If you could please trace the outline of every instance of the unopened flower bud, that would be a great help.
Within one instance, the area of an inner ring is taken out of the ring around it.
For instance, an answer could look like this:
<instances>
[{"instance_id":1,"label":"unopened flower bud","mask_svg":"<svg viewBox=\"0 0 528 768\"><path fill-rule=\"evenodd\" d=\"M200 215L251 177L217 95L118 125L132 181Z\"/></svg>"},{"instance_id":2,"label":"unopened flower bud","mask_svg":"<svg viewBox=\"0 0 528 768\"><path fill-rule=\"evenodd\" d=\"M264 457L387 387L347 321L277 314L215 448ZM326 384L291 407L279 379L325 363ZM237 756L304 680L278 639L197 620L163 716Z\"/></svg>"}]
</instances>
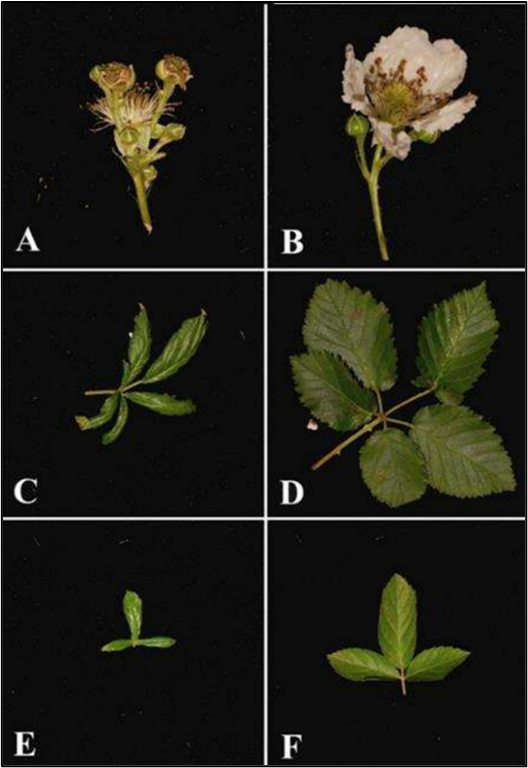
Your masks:
<instances>
[{"instance_id":1,"label":"unopened flower bud","mask_svg":"<svg viewBox=\"0 0 528 768\"><path fill-rule=\"evenodd\" d=\"M355 113L348 118L346 125L346 131L349 136L354 137L361 137L366 135L370 129L369 121L361 114Z\"/></svg>"},{"instance_id":2,"label":"unopened flower bud","mask_svg":"<svg viewBox=\"0 0 528 768\"><path fill-rule=\"evenodd\" d=\"M136 152L139 140L139 135L138 131L130 127L128 127L120 132L115 131L114 133L116 144L122 155L130 157Z\"/></svg>"},{"instance_id":3,"label":"unopened flower bud","mask_svg":"<svg viewBox=\"0 0 528 768\"><path fill-rule=\"evenodd\" d=\"M104 90L112 91L120 93L124 93L134 86L136 79L135 72L133 66L115 62L94 66L90 72L90 78L100 86Z\"/></svg>"},{"instance_id":4,"label":"unopened flower bud","mask_svg":"<svg viewBox=\"0 0 528 768\"><path fill-rule=\"evenodd\" d=\"M169 142L177 141L182 140L184 136L186 131L186 127L182 124L172 123L163 127L164 129L162 137L163 141L168 143Z\"/></svg>"},{"instance_id":5,"label":"unopened flower bud","mask_svg":"<svg viewBox=\"0 0 528 768\"><path fill-rule=\"evenodd\" d=\"M192 77L191 69L187 61L180 57L172 55L166 55L156 64L156 74L159 79L172 85L178 85L182 90L186 90L186 84Z\"/></svg>"},{"instance_id":6,"label":"unopened flower bud","mask_svg":"<svg viewBox=\"0 0 528 768\"><path fill-rule=\"evenodd\" d=\"M436 142L440 136L440 131L435 131L434 133L430 133L424 130L420 130L415 132L414 139L427 144L432 144Z\"/></svg>"},{"instance_id":7,"label":"unopened flower bud","mask_svg":"<svg viewBox=\"0 0 528 768\"><path fill-rule=\"evenodd\" d=\"M152 166L146 166L143 171L145 182L149 185L157 178L158 174L157 169Z\"/></svg>"}]
</instances>

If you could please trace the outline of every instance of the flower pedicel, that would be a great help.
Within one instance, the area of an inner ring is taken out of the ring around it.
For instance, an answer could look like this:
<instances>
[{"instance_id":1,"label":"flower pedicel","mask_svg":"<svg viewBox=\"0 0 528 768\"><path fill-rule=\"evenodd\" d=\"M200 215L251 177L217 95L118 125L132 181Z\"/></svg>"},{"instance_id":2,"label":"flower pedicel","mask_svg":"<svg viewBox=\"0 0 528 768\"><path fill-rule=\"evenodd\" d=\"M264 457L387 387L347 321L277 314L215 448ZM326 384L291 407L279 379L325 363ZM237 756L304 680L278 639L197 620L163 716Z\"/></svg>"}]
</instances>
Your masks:
<instances>
[{"instance_id":1,"label":"flower pedicel","mask_svg":"<svg viewBox=\"0 0 528 768\"><path fill-rule=\"evenodd\" d=\"M161 88L157 83L155 93L147 86L137 86L134 66L115 62L94 66L89 76L105 94L89 106L90 110L98 117L101 128L113 126L114 130L114 139L118 154L133 180L139 209L143 224L149 235L153 229L147 197L158 174L154 164L167 156L163 149L169 144L182 139L186 131L185 125L178 123L161 124L160 120L165 116L173 114L175 105L169 101L177 86L186 91L186 84L192 77L189 65L184 58L167 54L156 66L156 75L162 83Z\"/></svg>"},{"instance_id":2,"label":"flower pedicel","mask_svg":"<svg viewBox=\"0 0 528 768\"><path fill-rule=\"evenodd\" d=\"M347 45L343 82L343 101L351 106L354 113L347 122L347 133L356 140L357 148L356 156L361 173L368 184L377 236L382 259L388 262L389 256L383 229L379 199L379 173L393 157L403 161L409 154L413 140L432 144L445 132L457 125L476 104L477 97L470 93L452 101L453 93L463 81L467 66L467 55L453 40L443 39L431 43L427 32L418 28L405 26L397 29L388 37L382 37L362 63L356 59L353 46ZM365 149L365 140L369 131L373 132L372 143L375 149L370 168Z\"/></svg>"}]
</instances>

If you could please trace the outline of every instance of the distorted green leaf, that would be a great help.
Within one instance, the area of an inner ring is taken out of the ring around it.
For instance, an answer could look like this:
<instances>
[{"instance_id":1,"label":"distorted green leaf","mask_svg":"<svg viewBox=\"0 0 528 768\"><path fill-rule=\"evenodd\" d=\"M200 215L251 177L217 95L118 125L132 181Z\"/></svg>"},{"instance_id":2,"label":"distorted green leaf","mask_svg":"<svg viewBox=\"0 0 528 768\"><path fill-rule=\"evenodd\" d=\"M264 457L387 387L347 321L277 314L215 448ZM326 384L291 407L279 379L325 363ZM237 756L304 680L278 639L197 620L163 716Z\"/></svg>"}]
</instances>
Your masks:
<instances>
[{"instance_id":1,"label":"distorted green leaf","mask_svg":"<svg viewBox=\"0 0 528 768\"><path fill-rule=\"evenodd\" d=\"M176 643L175 639L168 637L151 637L153 638L142 639L138 640L137 645L140 646L162 648L167 648L171 647Z\"/></svg>"},{"instance_id":2,"label":"distorted green leaf","mask_svg":"<svg viewBox=\"0 0 528 768\"><path fill-rule=\"evenodd\" d=\"M407 681L435 681L444 679L449 673L464 662L471 653L457 648L449 647L436 647L423 651L414 657L406 672L406 677Z\"/></svg>"},{"instance_id":3,"label":"distorted green leaf","mask_svg":"<svg viewBox=\"0 0 528 768\"><path fill-rule=\"evenodd\" d=\"M132 646L132 641L129 639L119 639L111 642L105 645L101 649L101 651L106 652L115 652L124 650Z\"/></svg>"},{"instance_id":4,"label":"distorted green leaf","mask_svg":"<svg viewBox=\"0 0 528 768\"><path fill-rule=\"evenodd\" d=\"M341 360L327 352L321 351L312 352L291 358L291 362L297 391L301 401L311 412L315 418L327 424L338 431L349 431L359 427L371 418L376 406L374 394L359 385Z\"/></svg>"},{"instance_id":5,"label":"distorted green leaf","mask_svg":"<svg viewBox=\"0 0 528 768\"><path fill-rule=\"evenodd\" d=\"M144 306L140 304L140 310L134 321L134 328L130 338L128 350L128 359L130 366L127 383L134 381L141 372L149 359L152 341L151 336L150 324L147 312Z\"/></svg>"},{"instance_id":6,"label":"distorted green leaf","mask_svg":"<svg viewBox=\"0 0 528 768\"><path fill-rule=\"evenodd\" d=\"M191 400L179 400L167 394L163 394L135 391L135 392L126 392L125 397L132 402L162 415L173 416L179 416L191 414L196 411L196 406Z\"/></svg>"},{"instance_id":7,"label":"distorted green leaf","mask_svg":"<svg viewBox=\"0 0 528 768\"><path fill-rule=\"evenodd\" d=\"M395 574L383 589L378 627L378 639L380 647L386 659L400 670L405 670L413 657L416 648L417 634L417 617L416 594L414 590L402 576Z\"/></svg>"},{"instance_id":8,"label":"distorted green leaf","mask_svg":"<svg viewBox=\"0 0 528 768\"><path fill-rule=\"evenodd\" d=\"M433 309L422 321L419 332L419 353L417 364L421 374L416 383L421 387L435 387L460 396L467 392L484 371L483 366L496 339L499 326L494 310L487 295L485 282L472 289L461 291L449 299L437 305Z\"/></svg>"},{"instance_id":9,"label":"distorted green leaf","mask_svg":"<svg viewBox=\"0 0 528 768\"><path fill-rule=\"evenodd\" d=\"M360 466L365 483L376 498L390 507L395 508L416 500L423 496L427 488L427 479L423 457L411 439L400 430L390 428L374 434L367 440L360 452Z\"/></svg>"},{"instance_id":10,"label":"distorted green leaf","mask_svg":"<svg viewBox=\"0 0 528 768\"><path fill-rule=\"evenodd\" d=\"M123 600L123 609L131 634L131 639L135 641L140 637L141 632L143 608L142 607L142 601L138 594L132 591L126 591Z\"/></svg>"},{"instance_id":11,"label":"distorted green leaf","mask_svg":"<svg viewBox=\"0 0 528 768\"><path fill-rule=\"evenodd\" d=\"M171 338L160 355L147 370L142 379L143 384L149 384L161 381L173 375L190 361L198 349L207 329L207 319L204 311L198 316L185 320L180 328Z\"/></svg>"},{"instance_id":12,"label":"distorted green leaf","mask_svg":"<svg viewBox=\"0 0 528 768\"><path fill-rule=\"evenodd\" d=\"M429 482L438 491L460 498L478 497L515 489L515 480L510 459L493 427L468 408L463 406L436 405L423 408L414 417L411 437L419 447L425 459Z\"/></svg>"},{"instance_id":13,"label":"distorted green leaf","mask_svg":"<svg viewBox=\"0 0 528 768\"><path fill-rule=\"evenodd\" d=\"M400 676L398 670L381 654L363 648L346 648L339 651L329 654L327 658L331 666L340 676L353 681L388 680L397 680Z\"/></svg>"},{"instance_id":14,"label":"distorted green leaf","mask_svg":"<svg viewBox=\"0 0 528 768\"><path fill-rule=\"evenodd\" d=\"M128 403L124 397L120 397L119 409L116 421L111 429L103 435L102 442L104 445L108 445L116 441L122 433L128 420L129 412Z\"/></svg>"},{"instance_id":15,"label":"distorted green leaf","mask_svg":"<svg viewBox=\"0 0 528 768\"><path fill-rule=\"evenodd\" d=\"M99 413L95 417L89 418L82 416L76 416L75 419L80 429L84 431L96 429L104 425L110 421L116 412L119 401L119 394L116 393L105 399Z\"/></svg>"},{"instance_id":16,"label":"distorted green leaf","mask_svg":"<svg viewBox=\"0 0 528 768\"><path fill-rule=\"evenodd\" d=\"M304 340L309 349L329 352L342 358L353 371L363 385L370 389L386 390L392 387L396 379L397 356L393 341L392 325L388 311L384 304L375 301L371 294L349 286L347 282L329 281L317 287L309 304L304 327Z\"/></svg>"}]
</instances>

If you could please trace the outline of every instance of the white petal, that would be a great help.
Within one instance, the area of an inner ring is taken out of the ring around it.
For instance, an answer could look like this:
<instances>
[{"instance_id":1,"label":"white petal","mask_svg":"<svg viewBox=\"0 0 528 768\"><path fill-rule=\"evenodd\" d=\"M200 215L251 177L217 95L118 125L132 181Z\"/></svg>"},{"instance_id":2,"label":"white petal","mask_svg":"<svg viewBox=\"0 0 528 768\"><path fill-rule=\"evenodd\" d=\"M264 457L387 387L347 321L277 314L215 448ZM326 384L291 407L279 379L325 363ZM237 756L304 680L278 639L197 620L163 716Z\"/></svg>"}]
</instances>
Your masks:
<instances>
[{"instance_id":1,"label":"white petal","mask_svg":"<svg viewBox=\"0 0 528 768\"><path fill-rule=\"evenodd\" d=\"M422 88L423 94L444 94L451 95L464 78L467 65L467 55L453 40L441 40L431 43L427 31L418 28L405 26L398 28L388 37L382 37L364 61L365 72L369 72L377 59L381 59L381 68L386 74L390 74L390 70L396 70L402 61L406 63L403 71L406 81L415 80L422 68L427 78Z\"/></svg>"},{"instance_id":2,"label":"white petal","mask_svg":"<svg viewBox=\"0 0 528 768\"><path fill-rule=\"evenodd\" d=\"M343 72L343 94L342 98L345 103L350 104L352 109L367 114L370 112L368 101L365 93L364 74L363 64L355 58L354 48L351 44L347 44L345 51L345 66Z\"/></svg>"},{"instance_id":3,"label":"white petal","mask_svg":"<svg viewBox=\"0 0 528 768\"><path fill-rule=\"evenodd\" d=\"M466 114L473 109L477 101L477 97L472 94L467 94L466 96L452 101L439 109L433 111L423 118L413 121L412 126L415 130L424 130L430 133L438 131L443 132L449 130L457 124L463 121Z\"/></svg>"},{"instance_id":4,"label":"white petal","mask_svg":"<svg viewBox=\"0 0 528 768\"><path fill-rule=\"evenodd\" d=\"M374 134L373 140L373 144L382 144L388 153L400 160L404 160L408 156L411 146L411 139L405 131L400 131L396 133L390 124L371 117L370 121L372 125Z\"/></svg>"}]
</instances>

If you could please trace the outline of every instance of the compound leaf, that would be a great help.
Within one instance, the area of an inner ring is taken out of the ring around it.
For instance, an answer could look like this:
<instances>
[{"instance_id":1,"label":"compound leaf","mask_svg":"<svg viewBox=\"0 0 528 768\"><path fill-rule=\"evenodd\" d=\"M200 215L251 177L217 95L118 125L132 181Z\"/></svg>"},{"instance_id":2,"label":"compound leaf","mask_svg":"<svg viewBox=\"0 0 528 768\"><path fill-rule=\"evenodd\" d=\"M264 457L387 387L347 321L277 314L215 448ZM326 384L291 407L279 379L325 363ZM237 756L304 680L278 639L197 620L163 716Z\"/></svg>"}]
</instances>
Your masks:
<instances>
[{"instance_id":1,"label":"compound leaf","mask_svg":"<svg viewBox=\"0 0 528 768\"><path fill-rule=\"evenodd\" d=\"M360 648L346 648L327 655L328 661L336 673L349 680L356 681L383 680L397 680L400 676L397 669L383 656L376 652Z\"/></svg>"},{"instance_id":2,"label":"compound leaf","mask_svg":"<svg viewBox=\"0 0 528 768\"><path fill-rule=\"evenodd\" d=\"M405 670L408 666L415 653L417 637L417 619L416 592L402 576L395 574L383 589L378 627L378 641L383 654L388 661L400 670Z\"/></svg>"},{"instance_id":3,"label":"compound leaf","mask_svg":"<svg viewBox=\"0 0 528 768\"><path fill-rule=\"evenodd\" d=\"M470 652L452 647L435 647L421 652L412 660L406 672L406 677L407 681L435 681L444 679L450 672L463 663L470 654Z\"/></svg>"},{"instance_id":4,"label":"compound leaf","mask_svg":"<svg viewBox=\"0 0 528 768\"><path fill-rule=\"evenodd\" d=\"M142 378L142 382L148 384L161 381L173 375L190 361L196 352L207 330L207 323L205 311L198 316L187 319L169 340L161 354L148 369Z\"/></svg>"},{"instance_id":5,"label":"compound leaf","mask_svg":"<svg viewBox=\"0 0 528 768\"><path fill-rule=\"evenodd\" d=\"M134 320L134 329L130 337L128 352L128 357L129 367L125 374L126 378L125 384L129 384L136 379L148 361L150 354L152 340L151 335L150 324L147 312L144 306L140 304L140 310Z\"/></svg>"},{"instance_id":6,"label":"compound leaf","mask_svg":"<svg viewBox=\"0 0 528 768\"><path fill-rule=\"evenodd\" d=\"M116 412L119 401L119 394L117 393L105 399L100 410L99 414L91 418L88 418L84 416L76 416L75 419L80 429L84 431L96 429L104 425L110 421Z\"/></svg>"},{"instance_id":7,"label":"compound leaf","mask_svg":"<svg viewBox=\"0 0 528 768\"><path fill-rule=\"evenodd\" d=\"M121 651L133 646L132 645L132 641L129 639L117 639L105 645L101 648L101 651L106 652L112 652Z\"/></svg>"},{"instance_id":8,"label":"compound leaf","mask_svg":"<svg viewBox=\"0 0 528 768\"><path fill-rule=\"evenodd\" d=\"M167 648L171 647L176 643L175 639L168 637L153 637L151 638L141 639L137 641L136 645L140 646L162 648Z\"/></svg>"},{"instance_id":9,"label":"compound leaf","mask_svg":"<svg viewBox=\"0 0 528 768\"><path fill-rule=\"evenodd\" d=\"M304 340L310 350L321 350L340 356L353 371L362 384L370 389L386 390L392 387L396 379L397 355L393 340L392 325L388 311L384 304L376 302L369 292L364 293L359 288L351 288L348 283L330 280L317 287L309 304L304 327Z\"/></svg>"},{"instance_id":10,"label":"compound leaf","mask_svg":"<svg viewBox=\"0 0 528 768\"><path fill-rule=\"evenodd\" d=\"M411 436L422 452L425 459L429 482L437 491L460 498L478 497L515 489L516 484L510 459L493 427L465 406L436 405L423 408L414 417Z\"/></svg>"},{"instance_id":11,"label":"compound leaf","mask_svg":"<svg viewBox=\"0 0 528 768\"><path fill-rule=\"evenodd\" d=\"M125 393L125 397L132 402L156 412L162 415L173 416L180 416L190 414L196 412L196 406L191 400L178 400L167 394L163 394L137 391Z\"/></svg>"},{"instance_id":12,"label":"compound leaf","mask_svg":"<svg viewBox=\"0 0 528 768\"><path fill-rule=\"evenodd\" d=\"M102 442L104 445L108 445L116 441L122 433L128 420L129 412L129 407L125 398L121 396L117 418L112 428L102 436Z\"/></svg>"},{"instance_id":13,"label":"compound leaf","mask_svg":"<svg viewBox=\"0 0 528 768\"><path fill-rule=\"evenodd\" d=\"M417 386L434 387L444 390L442 401L446 402L446 391L460 396L468 391L484 371L483 366L495 342L499 326L494 310L487 295L485 282L472 289L461 291L449 299L435 306L431 312L422 320L419 332L419 355L416 363L421 374L416 382Z\"/></svg>"},{"instance_id":14,"label":"compound leaf","mask_svg":"<svg viewBox=\"0 0 528 768\"><path fill-rule=\"evenodd\" d=\"M391 507L395 508L419 499L427 490L427 477L422 455L411 439L400 430L392 428L374 433L363 446L360 453L360 465L364 481L375 498Z\"/></svg>"},{"instance_id":15,"label":"compound leaf","mask_svg":"<svg viewBox=\"0 0 528 768\"><path fill-rule=\"evenodd\" d=\"M132 591L127 590L123 599L123 609L131 634L131 640L137 641L140 636L142 621L142 601L138 594Z\"/></svg>"},{"instance_id":16,"label":"compound leaf","mask_svg":"<svg viewBox=\"0 0 528 768\"><path fill-rule=\"evenodd\" d=\"M302 403L310 410L314 417L338 431L350 431L359 427L370 419L375 408L375 399L374 394L360 386L340 359L325 351L311 351L310 353L292 357L291 362L296 388Z\"/></svg>"}]
</instances>

